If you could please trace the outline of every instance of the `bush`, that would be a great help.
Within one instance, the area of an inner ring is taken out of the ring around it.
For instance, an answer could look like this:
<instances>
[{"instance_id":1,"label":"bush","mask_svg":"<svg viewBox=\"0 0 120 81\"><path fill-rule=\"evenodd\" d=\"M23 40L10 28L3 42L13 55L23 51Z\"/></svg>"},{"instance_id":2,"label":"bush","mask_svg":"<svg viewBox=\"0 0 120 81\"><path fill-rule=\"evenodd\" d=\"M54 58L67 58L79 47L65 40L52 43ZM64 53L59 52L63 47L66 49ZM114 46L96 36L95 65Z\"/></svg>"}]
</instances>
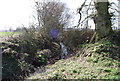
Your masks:
<instances>
[{"instance_id":1,"label":"bush","mask_svg":"<svg viewBox=\"0 0 120 81\"><path fill-rule=\"evenodd\" d=\"M76 29L72 30L69 30L64 32L62 38L63 41L68 48L69 51L73 51L75 49L73 48L79 47L77 46L84 43L88 43L90 40L94 32L93 30L89 29L83 29L81 30Z\"/></svg>"},{"instance_id":2,"label":"bush","mask_svg":"<svg viewBox=\"0 0 120 81\"><path fill-rule=\"evenodd\" d=\"M19 77L22 71L20 64L19 66L20 62L16 57L16 55L17 53L9 48L5 50L4 50L2 54L2 68L3 66L2 73L2 78L5 79L19 79Z\"/></svg>"},{"instance_id":3,"label":"bush","mask_svg":"<svg viewBox=\"0 0 120 81\"><path fill-rule=\"evenodd\" d=\"M14 46L17 47L18 47L18 46L12 43L8 42L4 42L3 44L2 42L2 51L3 49L2 54L2 68L3 66L2 71L2 78L5 79L19 79L22 72L22 69L20 65L20 60L17 59L17 54L18 54L16 50L15 52L16 48L14 48Z\"/></svg>"},{"instance_id":4,"label":"bush","mask_svg":"<svg viewBox=\"0 0 120 81\"><path fill-rule=\"evenodd\" d=\"M39 62L44 60L41 59L45 59L52 58L52 59L58 57L56 56L60 56L60 44L59 46L58 42L54 41L55 40L51 38L53 37L50 37L48 33L45 33L42 29L40 30L37 29L33 27L34 28L25 29L20 36L9 40L11 42L19 45L20 49L19 47L19 53L27 53L28 55L27 59L26 57L25 60L28 64L32 64L36 67L40 66L44 64L44 62ZM49 49L52 53L51 55L46 57L47 58L43 58L46 56L42 55L43 56L38 58L37 54L36 56L38 50L41 51L45 50L43 49Z\"/></svg>"},{"instance_id":5,"label":"bush","mask_svg":"<svg viewBox=\"0 0 120 81\"><path fill-rule=\"evenodd\" d=\"M6 79L20 79L24 78L24 77L29 75L31 71L32 73L34 69L33 68L32 70L33 66L25 62L25 60L28 54L26 53L20 53L16 50L19 50L18 48L20 47L18 46L20 45L9 42L3 42L1 48L2 46L2 51L3 49L2 54L2 68L3 66L2 71L2 76L3 80Z\"/></svg>"}]
</instances>

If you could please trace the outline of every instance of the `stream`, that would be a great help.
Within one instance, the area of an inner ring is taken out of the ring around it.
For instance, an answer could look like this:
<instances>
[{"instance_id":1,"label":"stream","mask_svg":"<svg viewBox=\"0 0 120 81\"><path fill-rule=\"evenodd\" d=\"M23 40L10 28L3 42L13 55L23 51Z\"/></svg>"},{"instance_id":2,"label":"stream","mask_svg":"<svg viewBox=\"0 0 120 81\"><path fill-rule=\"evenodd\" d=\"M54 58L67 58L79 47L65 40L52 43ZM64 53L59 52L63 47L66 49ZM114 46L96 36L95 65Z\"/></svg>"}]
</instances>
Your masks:
<instances>
[{"instance_id":1,"label":"stream","mask_svg":"<svg viewBox=\"0 0 120 81\"><path fill-rule=\"evenodd\" d=\"M67 57L68 53L66 46L61 42L60 41L61 51L61 59L64 59L66 55Z\"/></svg>"}]
</instances>

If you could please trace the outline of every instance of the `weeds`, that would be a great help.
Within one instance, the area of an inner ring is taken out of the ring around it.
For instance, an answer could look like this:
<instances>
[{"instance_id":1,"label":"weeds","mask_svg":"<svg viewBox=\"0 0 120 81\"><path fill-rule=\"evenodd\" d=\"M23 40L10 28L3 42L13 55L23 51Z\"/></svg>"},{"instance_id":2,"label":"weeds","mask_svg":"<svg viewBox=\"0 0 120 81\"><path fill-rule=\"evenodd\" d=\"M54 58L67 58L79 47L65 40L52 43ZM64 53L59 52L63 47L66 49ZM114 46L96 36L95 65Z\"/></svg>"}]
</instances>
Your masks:
<instances>
[{"instance_id":1,"label":"weeds","mask_svg":"<svg viewBox=\"0 0 120 81\"><path fill-rule=\"evenodd\" d=\"M108 42L98 42L94 44L91 44L83 45L84 49L83 51L87 51L83 53L86 53L91 52L91 56L87 57L87 58L86 63L85 61L84 63L82 59L85 59L86 58L85 56L83 57L75 57L79 59L74 60L69 58L70 61L67 60L69 59L64 60L60 60L53 65L49 66L46 66L48 70L48 71L41 74L38 74L40 75L36 77L34 76L28 78L31 79L42 78L49 77L46 79L59 79L57 78L62 79L110 79L112 81L114 78L114 80L118 80L120 76L119 77L120 72L119 72L118 68L120 64L120 62L119 61L115 59L110 57L107 55L105 54L109 51L108 50L104 50L103 52L103 48L109 48L111 46L117 47L117 45L113 44L112 43L107 41ZM111 49L110 53L112 53L113 50ZM118 52L120 51L116 51L116 53ZM81 53L82 52L78 53L81 54Z\"/></svg>"}]
</instances>

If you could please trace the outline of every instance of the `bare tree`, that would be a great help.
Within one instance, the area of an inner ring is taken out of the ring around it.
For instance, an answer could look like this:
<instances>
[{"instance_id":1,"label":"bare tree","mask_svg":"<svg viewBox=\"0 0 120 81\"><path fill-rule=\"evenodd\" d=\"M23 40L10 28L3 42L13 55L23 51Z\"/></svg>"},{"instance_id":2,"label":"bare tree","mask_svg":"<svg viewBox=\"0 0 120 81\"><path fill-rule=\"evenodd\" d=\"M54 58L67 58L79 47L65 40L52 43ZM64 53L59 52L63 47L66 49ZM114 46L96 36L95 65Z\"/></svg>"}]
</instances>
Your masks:
<instances>
[{"instance_id":1,"label":"bare tree","mask_svg":"<svg viewBox=\"0 0 120 81\"><path fill-rule=\"evenodd\" d=\"M59 30L60 31L62 31L64 27L68 25L70 17L70 15L68 13L68 9L67 9L65 4L61 2L54 1L48 2L49 1L45 2L46 1L41 2L37 1L36 4L36 8L38 17L37 20L38 18L39 27L42 27L46 33L50 33L48 32L52 29L50 28L55 28Z\"/></svg>"}]
</instances>

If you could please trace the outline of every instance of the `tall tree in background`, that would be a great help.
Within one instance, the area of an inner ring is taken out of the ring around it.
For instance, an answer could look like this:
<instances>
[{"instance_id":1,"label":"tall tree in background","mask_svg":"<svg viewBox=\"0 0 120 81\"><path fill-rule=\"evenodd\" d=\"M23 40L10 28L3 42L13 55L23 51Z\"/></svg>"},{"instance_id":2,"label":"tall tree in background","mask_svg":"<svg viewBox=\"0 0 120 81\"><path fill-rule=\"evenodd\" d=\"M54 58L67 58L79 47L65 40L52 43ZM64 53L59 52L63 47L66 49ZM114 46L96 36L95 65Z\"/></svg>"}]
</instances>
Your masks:
<instances>
[{"instance_id":1,"label":"tall tree in background","mask_svg":"<svg viewBox=\"0 0 120 81\"><path fill-rule=\"evenodd\" d=\"M51 2L45 1L39 2L38 0L36 3L36 9L38 14L36 15L38 15L38 19L39 27L42 27L40 28L44 29L45 34L46 33L49 33L52 28L54 28L60 31L62 31L64 27L68 24L70 17L70 15L68 13L68 9L67 9L65 4L60 2L58 2L54 0L55 1L49 1Z\"/></svg>"},{"instance_id":2,"label":"tall tree in background","mask_svg":"<svg viewBox=\"0 0 120 81\"><path fill-rule=\"evenodd\" d=\"M112 26L111 21L111 17L108 11L109 7L109 3L108 0L103 1L105 2L99 2L102 0L95 0L94 3L95 3L96 13L94 17L95 27L95 32L96 30L95 36L96 40L100 39L109 35L113 33L112 27L110 26Z\"/></svg>"}]
</instances>

